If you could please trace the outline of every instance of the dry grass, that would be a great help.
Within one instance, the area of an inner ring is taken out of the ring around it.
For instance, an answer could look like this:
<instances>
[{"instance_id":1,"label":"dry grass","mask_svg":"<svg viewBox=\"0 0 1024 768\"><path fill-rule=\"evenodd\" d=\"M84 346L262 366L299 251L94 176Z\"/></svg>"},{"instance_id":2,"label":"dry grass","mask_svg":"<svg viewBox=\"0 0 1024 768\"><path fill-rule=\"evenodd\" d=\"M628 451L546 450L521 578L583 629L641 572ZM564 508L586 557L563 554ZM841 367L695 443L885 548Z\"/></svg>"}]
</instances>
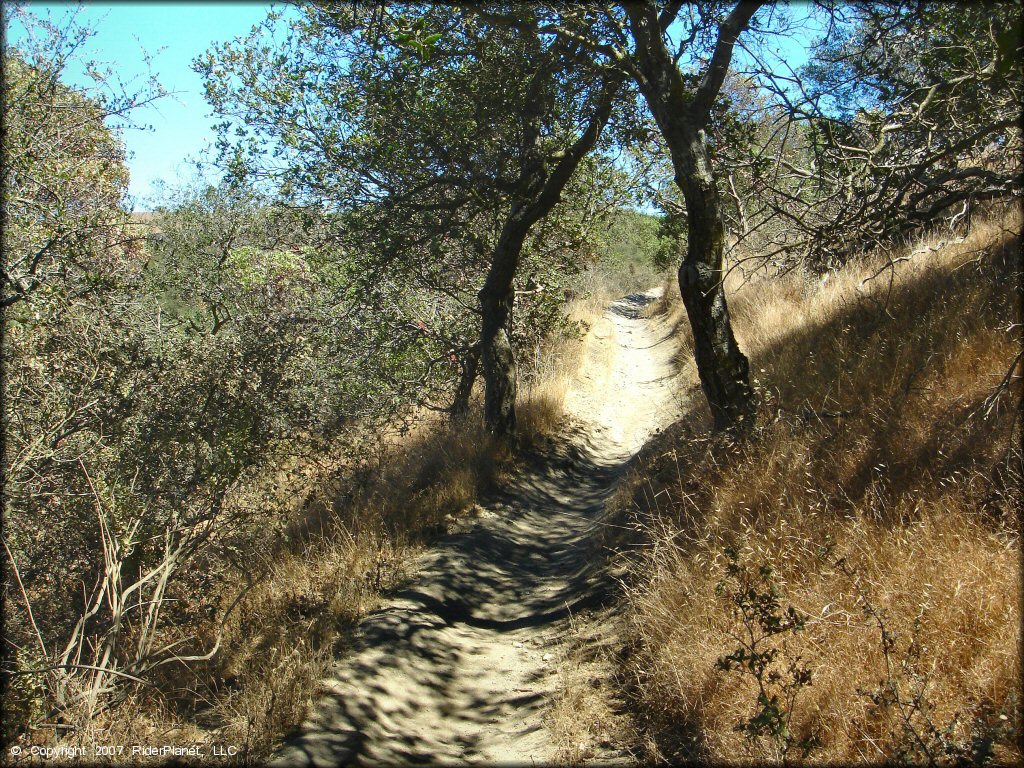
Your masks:
<instances>
[{"instance_id":1,"label":"dry grass","mask_svg":"<svg viewBox=\"0 0 1024 768\"><path fill-rule=\"evenodd\" d=\"M358 620L379 604L383 592L409 578L417 555L437 536L457 529L460 518L473 513L480 499L514 472L516 457L484 430L479 401L464 419L456 421L424 412L404 434L369 434L338 448L336 454L294 459L242 488L230 502L234 509L252 511L251 521L216 549L232 563L211 561L196 567L210 572L186 576L196 589L217 590L208 613L195 606L182 607L161 640L183 640L182 654L219 648L210 658L167 665L155 689L145 689L101 715L85 713L75 727L50 734L40 733L34 744L84 748L82 760L94 762L93 743L203 745L208 756L214 744L238 749L226 762L252 763L267 759L285 733L302 721L336 658L343 654ZM538 445L561 426L567 386L582 360L583 337L558 339L539 351L517 408L523 447ZM588 324L600 316L605 296L591 293L567 305L572 319ZM146 762L145 756L114 755L110 762Z\"/></svg>"},{"instance_id":2,"label":"dry grass","mask_svg":"<svg viewBox=\"0 0 1024 768\"><path fill-rule=\"evenodd\" d=\"M995 395L1019 349L1019 210L975 228L964 241L873 256L822 281L798 275L746 284L729 299L736 330L762 397L757 434L741 445L707 437L709 419L688 356L682 359L695 391L693 413L648 450L634 479L635 514L649 545L635 564L627 632L634 655L623 677L655 743L650 759L778 760L785 741L736 731L760 710L753 676L718 669L718 659L736 650L749 628L738 618L735 582L727 571L727 546L746 568L769 566L773 575L756 588L768 595L774 582L782 609L791 605L806 624L767 641L779 654L770 667L784 675L768 687L777 692L792 661L811 670L811 684L798 688L790 719L792 742L811 735L818 741L807 759L827 763L894 760L905 748L909 760L953 759L944 747L969 751L991 737L997 761L1018 762L1020 723L1020 382ZM887 678L902 703L870 698ZM882 270L889 258L912 257Z\"/></svg>"},{"instance_id":3,"label":"dry grass","mask_svg":"<svg viewBox=\"0 0 1024 768\"><path fill-rule=\"evenodd\" d=\"M381 592L407 578L416 556L432 537L454 530L460 518L475 509L480 499L514 472L514 455L484 430L478 402L464 420L453 422L436 415L425 415L408 434L380 441L361 466L337 476L329 462L325 473L307 479L306 503L289 528L290 550L275 559L267 577L254 587L227 627L226 652L218 656L216 673L207 676L222 682L220 690L210 691L214 705L209 720L217 723L216 739L244 747L240 756L249 761L267 756L282 735L302 719L332 661L343 651L351 629L365 613L379 603ZM517 411L522 444L537 445L561 425L567 387L581 360L582 338L559 339L540 351L542 365L532 372L531 384L521 391ZM588 297L567 306L572 319L592 322L597 311L595 299Z\"/></svg>"},{"instance_id":4,"label":"dry grass","mask_svg":"<svg viewBox=\"0 0 1024 768\"><path fill-rule=\"evenodd\" d=\"M522 361L521 365L525 368L526 382L520 389L517 407L517 420L521 443L525 446L538 446L549 436L557 433L562 426L568 392L583 363L589 334L592 328L602 320L604 310L616 296L602 273L592 271L583 275L577 297L568 302L565 308L566 318L580 329L578 335L558 337L539 350L533 360Z\"/></svg>"},{"instance_id":5,"label":"dry grass","mask_svg":"<svg viewBox=\"0 0 1024 768\"><path fill-rule=\"evenodd\" d=\"M622 748L634 743L637 737L632 719L629 715L613 682L614 669L619 665L615 648L617 637L609 628L611 624L606 617L599 616L573 620L567 637L556 662L557 686L547 714L547 724L555 746L552 762L558 765L581 765L598 758L620 760L629 754Z\"/></svg>"}]
</instances>

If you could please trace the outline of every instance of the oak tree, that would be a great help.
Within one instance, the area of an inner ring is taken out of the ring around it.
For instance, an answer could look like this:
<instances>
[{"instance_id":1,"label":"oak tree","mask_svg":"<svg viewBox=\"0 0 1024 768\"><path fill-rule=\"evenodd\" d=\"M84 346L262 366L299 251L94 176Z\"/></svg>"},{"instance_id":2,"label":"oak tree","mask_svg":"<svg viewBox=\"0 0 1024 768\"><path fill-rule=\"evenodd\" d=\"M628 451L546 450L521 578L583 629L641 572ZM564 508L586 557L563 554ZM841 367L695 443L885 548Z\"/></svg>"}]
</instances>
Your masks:
<instances>
[{"instance_id":1,"label":"oak tree","mask_svg":"<svg viewBox=\"0 0 1024 768\"><path fill-rule=\"evenodd\" d=\"M532 8L511 6L517 25L494 24L480 8L345 6L312 3L290 25L289 37L273 44L267 26L241 45L221 46L199 62L212 104L226 117L222 137L225 162L250 176L269 179L296 204L328 210L337 226L331 236L347 241L367 280L394 280L409 286L410 305L425 291L431 298L431 317L417 320L416 328L445 342L438 351L457 358L461 369L452 410L464 410L479 359L485 380L485 419L494 434L514 438L516 385L513 314L518 276L542 288L521 291L529 315L541 332L550 327L551 282L581 266L587 226L609 194L600 184L610 176L591 155L619 99L622 74L594 64L584 46L543 33ZM563 202L563 193L572 184L575 191ZM466 329L469 319L478 325L473 334Z\"/></svg>"}]
</instances>

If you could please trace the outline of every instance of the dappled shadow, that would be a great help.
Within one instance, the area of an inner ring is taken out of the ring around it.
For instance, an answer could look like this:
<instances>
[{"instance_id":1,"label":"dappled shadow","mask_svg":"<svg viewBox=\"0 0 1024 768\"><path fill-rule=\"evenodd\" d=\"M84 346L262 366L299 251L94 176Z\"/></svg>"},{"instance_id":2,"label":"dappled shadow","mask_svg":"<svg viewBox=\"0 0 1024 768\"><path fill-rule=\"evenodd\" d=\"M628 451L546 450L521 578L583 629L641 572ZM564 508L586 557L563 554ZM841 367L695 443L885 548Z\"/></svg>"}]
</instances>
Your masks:
<instances>
[{"instance_id":1,"label":"dappled shadow","mask_svg":"<svg viewBox=\"0 0 1024 768\"><path fill-rule=\"evenodd\" d=\"M576 401L582 412L562 437L524 457L525 466L514 482L491 493L482 516L468 523L470 529L442 538L421 558L415 579L387 596L390 603L361 622L352 654L340 662L308 720L285 741L276 762L289 765L461 763L526 764L551 756L541 718L555 684L552 674L560 640L574 615L596 609L610 601L612 580L604 576L599 532L606 526L606 503L646 435L666 419L660 401L668 398L669 348L656 357L645 351L655 334L641 313L654 296L637 294L613 303L606 314L616 332L598 338L592 364L605 366L607 376L587 376L589 385Z\"/></svg>"},{"instance_id":2,"label":"dappled shadow","mask_svg":"<svg viewBox=\"0 0 1024 768\"><path fill-rule=\"evenodd\" d=\"M523 665L520 684L500 691L489 685L488 671L515 676L520 656L541 654L547 646L535 644L536 637L557 629L573 614L601 606L609 596L606 583L595 577L598 564L590 540L603 515L607 499L629 459L600 460L590 450L591 435L585 433L534 458L532 467L511 487L497 491L489 506L495 515L478 523L472 530L442 539L423 560L415 582L391 594L391 604L362 621L355 651L337 670L312 717L287 740L277 759L281 764L396 763L410 764L452 761L494 761L477 736L481 723L500 723L511 743L531 737L530 732L514 733L519 724L535 722L547 695L533 664Z\"/></svg>"},{"instance_id":3,"label":"dappled shadow","mask_svg":"<svg viewBox=\"0 0 1024 768\"><path fill-rule=\"evenodd\" d=\"M634 293L626 296L612 303L608 308L608 312L630 319L642 319L644 308L656 300L656 295L653 293Z\"/></svg>"}]
</instances>

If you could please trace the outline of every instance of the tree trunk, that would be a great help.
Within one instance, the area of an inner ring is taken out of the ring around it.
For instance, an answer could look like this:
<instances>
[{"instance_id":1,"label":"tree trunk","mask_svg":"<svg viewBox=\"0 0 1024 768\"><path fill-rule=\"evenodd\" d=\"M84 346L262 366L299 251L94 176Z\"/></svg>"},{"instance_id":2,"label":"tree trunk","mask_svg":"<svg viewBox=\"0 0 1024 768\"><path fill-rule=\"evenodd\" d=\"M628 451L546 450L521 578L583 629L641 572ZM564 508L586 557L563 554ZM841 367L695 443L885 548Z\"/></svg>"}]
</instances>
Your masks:
<instances>
[{"instance_id":1,"label":"tree trunk","mask_svg":"<svg viewBox=\"0 0 1024 768\"><path fill-rule=\"evenodd\" d=\"M693 333L696 364L702 388L710 406L716 430L740 430L752 427L756 409L753 390L749 384L749 362L738 347L732 330L723 285L724 228L718 191L713 176L703 128L709 119L711 106L726 75L734 42L760 4L740 2L720 28L719 39L706 74L696 92L688 89L662 37L662 26L652 3L634 3L625 6L636 46L635 77L670 151L676 182L684 196L688 221L688 248L678 274L680 291Z\"/></svg>"},{"instance_id":2,"label":"tree trunk","mask_svg":"<svg viewBox=\"0 0 1024 768\"><path fill-rule=\"evenodd\" d=\"M676 181L684 195L688 216L688 249L678 272L678 283L693 333L695 358L702 388L711 409L716 430L745 429L752 425L755 414L754 394L749 382L749 367L747 359L738 346L732 330L723 284L724 231L719 196L712 173L702 131L684 130L672 143L671 153L676 171Z\"/></svg>"},{"instance_id":3,"label":"tree trunk","mask_svg":"<svg viewBox=\"0 0 1024 768\"><path fill-rule=\"evenodd\" d=\"M543 116L551 112L551 89L540 71L529 88L533 92L524 115L519 177L515 196L499 237L485 283L479 294L482 313L481 352L485 391L485 422L489 431L497 437L516 443L515 405L517 389L515 354L509 336L514 298L514 280L523 246L532 227L558 204L561 194L580 162L595 146L611 114L614 100L622 84L622 74L614 73L607 76L593 113L584 131L551 169L542 149Z\"/></svg>"},{"instance_id":4,"label":"tree trunk","mask_svg":"<svg viewBox=\"0 0 1024 768\"><path fill-rule=\"evenodd\" d=\"M469 348L459 362L461 369L460 379L455 393L450 411L451 416L456 418L464 416L468 413L471 395L478 373L480 357L480 345L476 344Z\"/></svg>"},{"instance_id":5,"label":"tree trunk","mask_svg":"<svg viewBox=\"0 0 1024 768\"><path fill-rule=\"evenodd\" d=\"M497 437L514 442L516 434L515 406L517 391L517 374L515 358L509 334L514 298L514 279L520 255L529 225L522 222L518 210L513 210L505 224L496 247L486 281L479 295L482 310L481 355L485 388L484 416L487 429Z\"/></svg>"}]
</instances>

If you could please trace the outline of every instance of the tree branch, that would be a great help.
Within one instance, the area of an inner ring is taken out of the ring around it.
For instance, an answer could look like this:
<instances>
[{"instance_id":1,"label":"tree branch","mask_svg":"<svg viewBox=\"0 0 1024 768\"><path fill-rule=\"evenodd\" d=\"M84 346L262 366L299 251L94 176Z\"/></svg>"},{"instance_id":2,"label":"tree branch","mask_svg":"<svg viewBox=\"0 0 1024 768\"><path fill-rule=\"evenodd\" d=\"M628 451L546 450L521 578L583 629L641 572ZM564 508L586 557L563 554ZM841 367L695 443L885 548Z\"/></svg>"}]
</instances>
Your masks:
<instances>
[{"instance_id":1,"label":"tree branch","mask_svg":"<svg viewBox=\"0 0 1024 768\"><path fill-rule=\"evenodd\" d=\"M765 4L764 0L742 0L734 8L720 28L718 38L712 58L704 77L692 101L691 112L701 124L705 122L715 99L721 88L729 68L735 43L741 33L745 31L755 13Z\"/></svg>"}]
</instances>

